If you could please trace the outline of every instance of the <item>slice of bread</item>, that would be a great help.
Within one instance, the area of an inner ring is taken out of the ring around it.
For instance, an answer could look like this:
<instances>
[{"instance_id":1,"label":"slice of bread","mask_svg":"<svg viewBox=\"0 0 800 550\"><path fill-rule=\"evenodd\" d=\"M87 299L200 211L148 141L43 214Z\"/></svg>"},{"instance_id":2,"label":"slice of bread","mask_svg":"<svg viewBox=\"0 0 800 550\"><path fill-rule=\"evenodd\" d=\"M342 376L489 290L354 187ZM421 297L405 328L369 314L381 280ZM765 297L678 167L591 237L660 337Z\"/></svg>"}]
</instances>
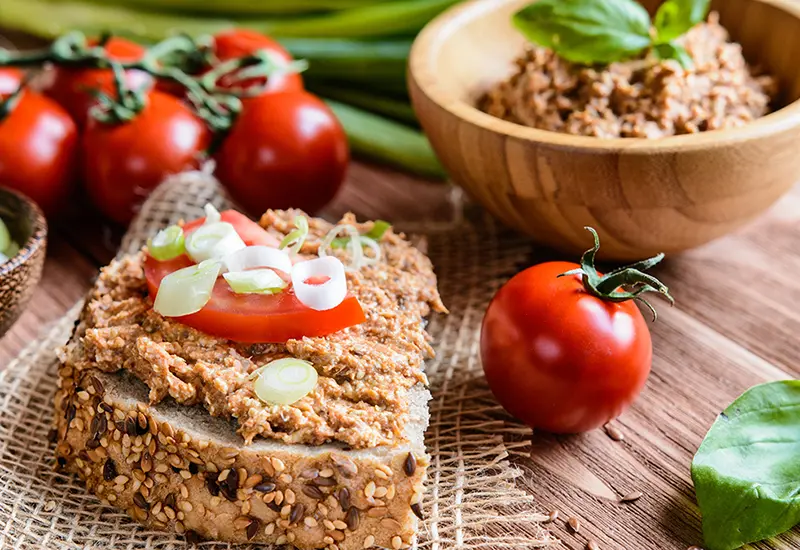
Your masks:
<instances>
[{"instance_id":1,"label":"slice of bread","mask_svg":"<svg viewBox=\"0 0 800 550\"><path fill-rule=\"evenodd\" d=\"M74 371L68 364L61 367L61 385L56 398L56 418L59 440L57 451L60 466L81 476L90 490L112 506L126 510L135 519L151 527L185 534L189 541L208 539L234 542L289 543L301 549L353 550L375 546L396 549L410 547L417 525L428 457L422 440L428 423L429 391L420 385L412 389L410 397L411 420L406 427L408 444L351 451L337 443L319 446L291 445L262 439L245 446L234 422L210 416L201 406L189 407L168 400L150 406L147 387L126 371L110 374L93 369Z\"/></svg>"}]
</instances>

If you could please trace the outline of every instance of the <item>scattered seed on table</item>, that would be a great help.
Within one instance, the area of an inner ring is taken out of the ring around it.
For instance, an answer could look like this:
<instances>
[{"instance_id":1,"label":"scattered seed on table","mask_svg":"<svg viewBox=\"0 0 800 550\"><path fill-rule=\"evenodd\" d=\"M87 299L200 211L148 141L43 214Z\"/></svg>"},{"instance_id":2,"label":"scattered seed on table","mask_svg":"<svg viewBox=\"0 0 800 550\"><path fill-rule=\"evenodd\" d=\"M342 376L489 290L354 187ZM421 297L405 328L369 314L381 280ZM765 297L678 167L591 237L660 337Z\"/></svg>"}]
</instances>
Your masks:
<instances>
[{"instance_id":1,"label":"scattered seed on table","mask_svg":"<svg viewBox=\"0 0 800 550\"><path fill-rule=\"evenodd\" d=\"M695 545L691 545L687 550L702 550L704 549L700 547Z\"/></svg>"},{"instance_id":2,"label":"scattered seed on table","mask_svg":"<svg viewBox=\"0 0 800 550\"><path fill-rule=\"evenodd\" d=\"M608 436L613 440L618 442L624 440L624 434L617 428L610 424L605 424L604 428Z\"/></svg>"},{"instance_id":3,"label":"scattered seed on table","mask_svg":"<svg viewBox=\"0 0 800 550\"><path fill-rule=\"evenodd\" d=\"M643 497L643 493L640 491L633 491L620 498L619 502L623 503L636 501Z\"/></svg>"},{"instance_id":4,"label":"scattered seed on table","mask_svg":"<svg viewBox=\"0 0 800 550\"><path fill-rule=\"evenodd\" d=\"M579 531L580 527L580 520L576 517L572 517L568 518L567 523L572 530L572 531L576 533Z\"/></svg>"},{"instance_id":5,"label":"scattered seed on table","mask_svg":"<svg viewBox=\"0 0 800 550\"><path fill-rule=\"evenodd\" d=\"M591 540L587 543L586 548L586 550L599 550L599 546L595 541Z\"/></svg>"},{"instance_id":6,"label":"scattered seed on table","mask_svg":"<svg viewBox=\"0 0 800 550\"><path fill-rule=\"evenodd\" d=\"M557 520L559 516L559 514L558 510L552 510L549 514L547 522L553 522Z\"/></svg>"}]
</instances>

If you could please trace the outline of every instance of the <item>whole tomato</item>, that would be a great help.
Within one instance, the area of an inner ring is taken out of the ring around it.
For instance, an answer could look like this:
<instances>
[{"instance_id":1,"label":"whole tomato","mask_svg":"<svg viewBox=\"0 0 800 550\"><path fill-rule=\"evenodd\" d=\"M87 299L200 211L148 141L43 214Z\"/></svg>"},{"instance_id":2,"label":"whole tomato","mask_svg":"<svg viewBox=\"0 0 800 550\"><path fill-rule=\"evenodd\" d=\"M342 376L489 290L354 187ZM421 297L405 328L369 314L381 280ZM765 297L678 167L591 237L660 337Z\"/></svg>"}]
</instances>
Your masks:
<instances>
[{"instance_id":1,"label":"whole tomato","mask_svg":"<svg viewBox=\"0 0 800 550\"><path fill-rule=\"evenodd\" d=\"M276 41L258 32L246 29L234 29L214 35L213 52L218 61L222 62L251 55L260 50L266 50L277 64L287 65L293 61L293 57ZM258 78L248 79L241 82L236 82L224 77L220 80L219 85L230 88L245 88L258 85L262 86L266 83L265 92L271 93L303 91L304 87L301 75L296 72L281 72L267 78Z\"/></svg>"},{"instance_id":2,"label":"whole tomato","mask_svg":"<svg viewBox=\"0 0 800 550\"><path fill-rule=\"evenodd\" d=\"M343 182L349 158L349 151L344 130L329 108L317 97L305 92L293 93L268 94L244 100L244 107L215 157L217 161L216 175L238 202L256 216L268 209L300 208L308 212L318 211L333 199Z\"/></svg>"},{"instance_id":3,"label":"whole tomato","mask_svg":"<svg viewBox=\"0 0 800 550\"><path fill-rule=\"evenodd\" d=\"M153 90L148 96L144 109L130 121L114 124L106 124L90 117L83 137L82 148L82 167L87 190L94 203L108 217L122 224L128 223L144 199L167 175L199 167L203 153L210 143L210 133L205 124L192 110L178 99L168 94Z\"/></svg>"},{"instance_id":4,"label":"whole tomato","mask_svg":"<svg viewBox=\"0 0 800 550\"><path fill-rule=\"evenodd\" d=\"M113 74L110 69L73 68L55 67L51 78L45 86L44 93L54 99L67 110L81 129L85 125L89 111L97 101L92 92L94 90L101 91L113 97L115 88ZM117 37L112 37L105 43L105 49L111 59L123 62L137 61L144 55L145 49L136 43ZM136 70L128 70L125 74L126 85L132 90L149 89L153 80L149 74ZM89 45L96 45L98 40L90 40Z\"/></svg>"},{"instance_id":5,"label":"whole tomato","mask_svg":"<svg viewBox=\"0 0 800 550\"><path fill-rule=\"evenodd\" d=\"M52 100L36 92L24 90L5 116L0 113L0 185L18 190L31 198L49 215L55 214L69 196L75 179L78 133L75 124L66 111ZM0 106L8 94L8 85L17 77L15 88L19 85L20 74L15 75L15 70L0 69Z\"/></svg>"},{"instance_id":6,"label":"whole tomato","mask_svg":"<svg viewBox=\"0 0 800 550\"><path fill-rule=\"evenodd\" d=\"M515 276L496 293L484 317L481 336L481 355L485 374L494 395L506 410L533 428L555 433L577 433L597 428L620 415L642 391L651 368L652 350L650 331L635 301L609 301L590 289L601 279L591 263L583 265L584 273L560 276L582 266L566 262L549 262L529 268ZM619 299L625 295L612 280L610 298ZM667 288L662 286L654 289L671 300ZM592 271L596 276L588 277L584 274Z\"/></svg>"}]
</instances>

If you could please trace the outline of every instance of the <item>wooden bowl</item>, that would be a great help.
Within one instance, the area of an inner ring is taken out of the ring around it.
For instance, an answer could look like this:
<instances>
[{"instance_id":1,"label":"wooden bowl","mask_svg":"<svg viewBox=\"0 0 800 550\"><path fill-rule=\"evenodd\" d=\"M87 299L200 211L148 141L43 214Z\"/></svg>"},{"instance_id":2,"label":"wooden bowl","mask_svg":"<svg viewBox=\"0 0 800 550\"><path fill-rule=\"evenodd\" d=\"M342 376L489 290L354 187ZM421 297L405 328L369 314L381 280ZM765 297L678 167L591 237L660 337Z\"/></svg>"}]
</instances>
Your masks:
<instances>
[{"instance_id":1,"label":"wooden bowl","mask_svg":"<svg viewBox=\"0 0 800 550\"><path fill-rule=\"evenodd\" d=\"M604 258L622 260L636 259L662 252L676 252L695 247L737 229L767 209L800 178L800 69L800 7L792 0L712 0L712 6L751 62L761 64L779 80L785 107L740 128L656 139L606 139L570 135L529 128L495 118L474 108L476 101L491 85L513 74L513 61L521 53L526 39L511 26L511 14L532 0L474 0L443 13L423 30L412 47L409 66L409 86L415 110L439 157L453 179L502 221L530 235L536 240L571 253L584 250L591 241L583 226L594 226L602 236ZM641 2L652 12L661 0Z\"/></svg>"},{"instance_id":2,"label":"wooden bowl","mask_svg":"<svg viewBox=\"0 0 800 550\"><path fill-rule=\"evenodd\" d=\"M24 310L41 276L45 258L47 235L47 224L44 216L36 204L25 196L15 191L0 187L0 216L7 225L14 240L20 244L21 248L18 254L0 265L0 336L6 333Z\"/></svg>"}]
</instances>

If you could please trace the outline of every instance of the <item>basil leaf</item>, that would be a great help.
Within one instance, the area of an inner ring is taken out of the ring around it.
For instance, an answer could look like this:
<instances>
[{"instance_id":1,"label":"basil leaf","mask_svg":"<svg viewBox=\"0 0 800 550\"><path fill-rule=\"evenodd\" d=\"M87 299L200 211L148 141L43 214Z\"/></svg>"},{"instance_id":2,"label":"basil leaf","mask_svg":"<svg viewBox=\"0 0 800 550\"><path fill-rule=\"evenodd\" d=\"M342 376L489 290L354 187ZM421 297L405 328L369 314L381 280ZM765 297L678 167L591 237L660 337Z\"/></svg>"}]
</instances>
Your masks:
<instances>
[{"instance_id":1,"label":"basil leaf","mask_svg":"<svg viewBox=\"0 0 800 550\"><path fill-rule=\"evenodd\" d=\"M387 222L382 220L375 220L370 231L361 236L370 238L378 242L392 225ZM350 241L350 237L341 237L333 240L330 246L334 249L338 249L345 248Z\"/></svg>"},{"instance_id":2,"label":"basil leaf","mask_svg":"<svg viewBox=\"0 0 800 550\"><path fill-rule=\"evenodd\" d=\"M662 44L658 44L653 47L653 54L657 59L662 60L673 59L678 61L684 69L690 69L693 65L693 59L682 45L675 43L666 43Z\"/></svg>"},{"instance_id":3,"label":"basil leaf","mask_svg":"<svg viewBox=\"0 0 800 550\"><path fill-rule=\"evenodd\" d=\"M669 42L684 34L694 26L704 21L708 13L710 5L710 0L667 0L659 7L654 19L654 25L657 34L656 43L663 43Z\"/></svg>"},{"instance_id":4,"label":"basil leaf","mask_svg":"<svg viewBox=\"0 0 800 550\"><path fill-rule=\"evenodd\" d=\"M789 530L800 522L800 381L793 380L758 385L745 392L718 417L700 447L692 462L692 473L699 506L702 514L706 550L732 550L745 544L769 538Z\"/></svg>"},{"instance_id":5,"label":"basil leaf","mask_svg":"<svg viewBox=\"0 0 800 550\"><path fill-rule=\"evenodd\" d=\"M553 50L560 56L572 62L586 64L615 62L637 55L651 44L649 15L643 7L633 0L539 0L516 13L513 17L513 23L528 39L535 43Z\"/></svg>"}]
</instances>

